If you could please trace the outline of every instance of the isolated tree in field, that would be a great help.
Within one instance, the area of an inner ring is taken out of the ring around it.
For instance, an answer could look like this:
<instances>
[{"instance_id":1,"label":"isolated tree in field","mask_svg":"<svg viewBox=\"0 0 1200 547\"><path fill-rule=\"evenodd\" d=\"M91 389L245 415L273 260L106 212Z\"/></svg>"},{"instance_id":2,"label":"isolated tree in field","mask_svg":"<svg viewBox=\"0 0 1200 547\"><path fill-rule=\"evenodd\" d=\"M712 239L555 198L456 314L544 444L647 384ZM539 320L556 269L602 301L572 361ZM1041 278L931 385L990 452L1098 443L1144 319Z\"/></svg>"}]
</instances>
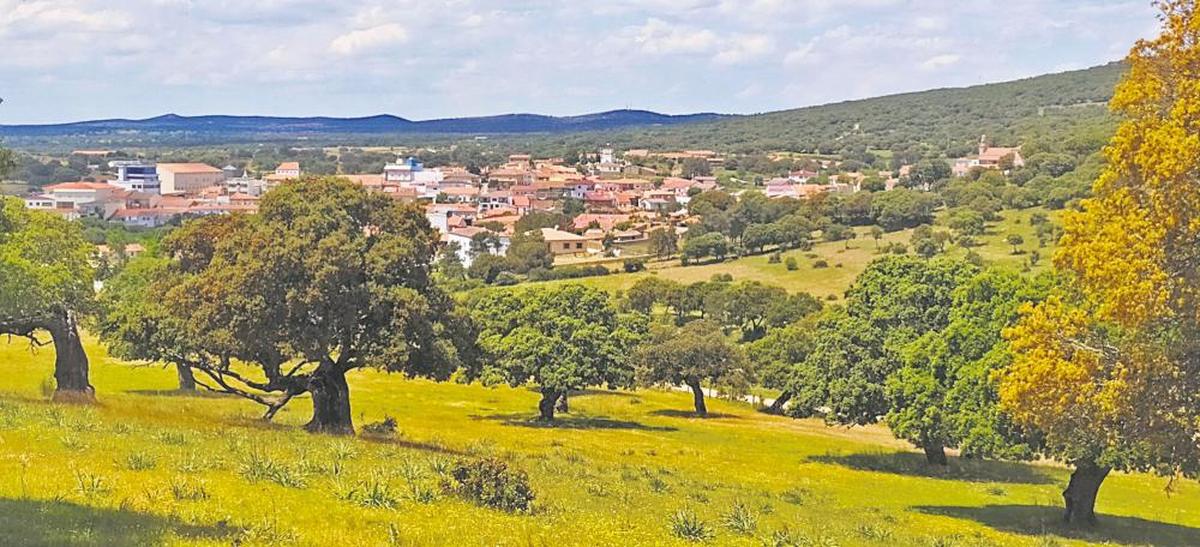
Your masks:
<instances>
[{"instance_id":1,"label":"isolated tree in field","mask_svg":"<svg viewBox=\"0 0 1200 547\"><path fill-rule=\"evenodd\" d=\"M1024 240L1022 236L1018 234L1010 234L1006 237L1006 241L1012 248L1012 255L1020 254L1020 246L1024 244Z\"/></svg>"},{"instance_id":2,"label":"isolated tree in field","mask_svg":"<svg viewBox=\"0 0 1200 547\"><path fill-rule=\"evenodd\" d=\"M625 293L625 299L628 308L641 313L649 315L656 304L667 305L673 292L683 289L677 282L655 276L650 276L637 280Z\"/></svg>"},{"instance_id":3,"label":"isolated tree in field","mask_svg":"<svg viewBox=\"0 0 1200 547\"><path fill-rule=\"evenodd\" d=\"M1045 455L1071 464L1075 469L1063 494L1067 522L1088 523L1096 521L1094 506L1100 486L1111 470L1155 471L1169 476L1195 478L1200 472L1200 318L1200 164L1200 88L1196 85L1200 60L1200 15L1194 1L1166 0L1158 4L1163 12L1163 33L1157 40L1139 42L1127 59L1129 71L1109 104L1125 118L1105 152L1108 162L1093 187L1094 198L1083 200L1081 211L1064 213L1064 235L1053 263L1067 277L1071 289L1026 309L1020 322L1007 332L1015 358L1000 379L1001 406L1019 422L1045 432Z\"/></svg>"},{"instance_id":4,"label":"isolated tree in field","mask_svg":"<svg viewBox=\"0 0 1200 547\"><path fill-rule=\"evenodd\" d=\"M728 342L722 334L718 324L702 320L692 322L682 327L657 326L653 329L649 338L637 351L638 375L639 382L646 385L684 385L690 388L693 394L695 412L700 416L708 416L703 386L704 382L727 387L735 391L746 388L751 378L748 362L738 347Z\"/></svg>"},{"instance_id":5,"label":"isolated tree in field","mask_svg":"<svg viewBox=\"0 0 1200 547\"><path fill-rule=\"evenodd\" d=\"M26 210L22 200L0 196L0 334L28 338L33 345L46 345L39 336L44 332L49 334L55 350L55 400L87 402L94 400L94 391L89 378L89 364L78 329L81 319L94 309L93 270L89 260L93 247L84 239L81 226L50 213Z\"/></svg>"},{"instance_id":6,"label":"isolated tree in field","mask_svg":"<svg viewBox=\"0 0 1200 547\"><path fill-rule=\"evenodd\" d=\"M365 367L443 379L471 360L473 336L466 319L456 314L450 297L433 285L429 277L437 238L419 209L367 191L341 178L309 179L281 187L264 196L258 215L198 219L171 234L162 244L169 261L148 287L141 306L134 300L102 330L126 357L187 365L197 373L197 383L206 388L235 394L268 406L268 419L297 395L311 394L313 412L307 430L345 435L354 432L346 372Z\"/></svg>"},{"instance_id":7,"label":"isolated tree in field","mask_svg":"<svg viewBox=\"0 0 1200 547\"><path fill-rule=\"evenodd\" d=\"M1044 278L1034 283L1010 272L986 271L954 289L948 324L944 329L928 332L900 350L900 368L888 377L885 387L888 409L885 421L894 435L926 449L934 463L945 464L945 456L940 447L958 448L964 456L1027 459L1033 455L1035 446L1028 436L1000 411L994 372L1006 366L1011 359L1007 342L1001 336L1002 331L1016 322L1020 305L1044 299L1049 284Z\"/></svg>"},{"instance_id":8,"label":"isolated tree in field","mask_svg":"<svg viewBox=\"0 0 1200 547\"><path fill-rule=\"evenodd\" d=\"M534 385L540 390L539 414L542 420L553 420L556 405L568 392L592 386L625 387L632 385L634 379L631 355L644 336L647 320L642 314L619 314L606 292L577 285L568 285L560 288L517 291L495 291L482 297L471 308L481 329L479 343L486 356L480 379L486 384L508 383L513 386Z\"/></svg>"}]
</instances>

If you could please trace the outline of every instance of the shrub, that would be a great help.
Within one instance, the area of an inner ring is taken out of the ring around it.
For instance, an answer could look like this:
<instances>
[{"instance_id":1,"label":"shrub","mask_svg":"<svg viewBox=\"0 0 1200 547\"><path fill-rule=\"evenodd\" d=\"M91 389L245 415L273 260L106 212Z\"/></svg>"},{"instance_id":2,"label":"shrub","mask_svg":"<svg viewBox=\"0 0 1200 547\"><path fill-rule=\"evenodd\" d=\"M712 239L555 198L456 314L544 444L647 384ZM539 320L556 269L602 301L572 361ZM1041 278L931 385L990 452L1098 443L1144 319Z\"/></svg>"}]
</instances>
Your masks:
<instances>
[{"instance_id":1,"label":"shrub","mask_svg":"<svg viewBox=\"0 0 1200 547\"><path fill-rule=\"evenodd\" d=\"M386 416L382 421L365 424L362 428L362 432L364 435L380 437L390 437L395 436L398 430L396 418L390 416Z\"/></svg>"},{"instance_id":2,"label":"shrub","mask_svg":"<svg viewBox=\"0 0 1200 547\"><path fill-rule=\"evenodd\" d=\"M520 283L520 279L517 275L510 272L500 272L495 279L494 284L498 286L513 286Z\"/></svg>"},{"instance_id":3,"label":"shrub","mask_svg":"<svg viewBox=\"0 0 1200 547\"><path fill-rule=\"evenodd\" d=\"M683 508L671 515L670 520L670 527L673 535L684 540L694 542L704 542L712 540L715 535L712 529L705 523L691 510L691 509Z\"/></svg>"},{"instance_id":4,"label":"shrub","mask_svg":"<svg viewBox=\"0 0 1200 547\"><path fill-rule=\"evenodd\" d=\"M796 271L798 268L798 262L795 257L788 257L785 262L785 266L788 271Z\"/></svg>"},{"instance_id":5,"label":"shrub","mask_svg":"<svg viewBox=\"0 0 1200 547\"><path fill-rule=\"evenodd\" d=\"M628 273L634 273L644 271L646 268L646 260L643 258L631 258L623 260L623 270Z\"/></svg>"},{"instance_id":6,"label":"shrub","mask_svg":"<svg viewBox=\"0 0 1200 547\"><path fill-rule=\"evenodd\" d=\"M780 252L776 252L769 255L768 260L768 264L777 264L782 262L782 257Z\"/></svg>"},{"instance_id":7,"label":"shrub","mask_svg":"<svg viewBox=\"0 0 1200 547\"><path fill-rule=\"evenodd\" d=\"M443 483L443 489L483 506L511 512L527 512L535 497L529 484L526 473L509 469L507 463L497 458L488 458L469 462L459 462L451 472L451 479Z\"/></svg>"},{"instance_id":8,"label":"shrub","mask_svg":"<svg viewBox=\"0 0 1200 547\"><path fill-rule=\"evenodd\" d=\"M828 268L829 266L828 262L824 259L820 259L813 262L813 269L819 269Z\"/></svg>"}]
</instances>

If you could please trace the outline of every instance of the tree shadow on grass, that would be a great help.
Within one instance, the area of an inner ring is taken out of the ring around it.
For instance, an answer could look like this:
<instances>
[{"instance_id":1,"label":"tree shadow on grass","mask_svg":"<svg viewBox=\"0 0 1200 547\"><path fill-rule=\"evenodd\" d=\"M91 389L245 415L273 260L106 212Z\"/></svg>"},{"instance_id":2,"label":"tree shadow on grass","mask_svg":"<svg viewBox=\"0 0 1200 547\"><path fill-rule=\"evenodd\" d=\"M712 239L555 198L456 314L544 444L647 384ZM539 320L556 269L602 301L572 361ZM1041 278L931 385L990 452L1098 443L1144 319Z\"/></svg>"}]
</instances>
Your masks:
<instances>
[{"instance_id":1,"label":"tree shadow on grass","mask_svg":"<svg viewBox=\"0 0 1200 547\"><path fill-rule=\"evenodd\" d=\"M676 431L677 428L666 426L650 426L638 422L576 415L561 415L550 421L541 420L526 413L514 413L510 414L470 415L472 420L483 420L496 421L508 426L512 426L541 429L564 429L587 430L609 429L651 431Z\"/></svg>"},{"instance_id":2,"label":"tree shadow on grass","mask_svg":"<svg viewBox=\"0 0 1200 547\"><path fill-rule=\"evenodd\" d=\"M357 437L349 437L351 438L370 443L389 445L414 450L437 453L450 456L463 456L468 454L464 451L437 444L395 437L391 437L376 435L368 435L360 433Z\"/></svg>"},{"instance_id":3,"label":"tree shadow on grass","mask_svg":"<svg viewBox=\"0 0 1200 547\"><path fill-rule=\"evenodd\" d=\"M694 411L674 409L661 409L650 412L651 415L676 418L703 419L741 419L737 415L721 413L711 412L704 416L700 416Z\"/></svg>"},{"instance_id":4,"label":"tree shadow on grass","mask_svg":"<svg viewBox=\"0 0 1200 547\"><path fill-rule=\"evenodd\" d=\"M182 390L176 389L174 390L126 390L126 393L135 395L157 397L172 397L187 398L210 399L219 399L238 398L234 394L210 391L201 389L195 390Z\"/></svg>"},{"instance_id":5,"label":"tree shadow on grass","mask_svg":"<svg viewBox=\"0 0 1200 547\"><path fill-rule=\"evenodd\" d=\"M1031 536L1053 535L1069 539L1100 543L1131 545L1193 546L1200 543L1200 528L1153 521L1135 517L1098 515L1098 523L1091 527L1076 528L1065 525L1062 519L1063 509L1059 507L1011 505L991 505L980 507L932 506L920 506L912 508L922 513L971 520L1000 531Z\"/></svg>"},{"instance_id":6,"label":"tree shadow on grass","mask_svg":"<svg viewBox=\"0 0 1200 547\"><path fill-rule=\"evenodd\" d=\"M222 540L226 544L238 534L238 529L227 526L198 526L155 515L90 507L63 501L0 499L0 545L58 546L63 545L157 545L165 543L170 535L189 541Z\"/></svg>"},{"instance_id":7,"label":"tree shadow on grass","mask_svg":"<svg viewBox=\"0 0 1200 547\"><path fill-rule=\"evenodd\" d=\"M929 478L974 482L989 482L1023 484L1050 484L1058 482L1056 478L1033 466L1019 463L979 460L956 457L949 457L947 466L943 467L928 464L923 454L904 452L876 452L872 453L831 454L808 457L810 462L845 466L856 470L888 473Z\"/></svg>"}]
</instances>

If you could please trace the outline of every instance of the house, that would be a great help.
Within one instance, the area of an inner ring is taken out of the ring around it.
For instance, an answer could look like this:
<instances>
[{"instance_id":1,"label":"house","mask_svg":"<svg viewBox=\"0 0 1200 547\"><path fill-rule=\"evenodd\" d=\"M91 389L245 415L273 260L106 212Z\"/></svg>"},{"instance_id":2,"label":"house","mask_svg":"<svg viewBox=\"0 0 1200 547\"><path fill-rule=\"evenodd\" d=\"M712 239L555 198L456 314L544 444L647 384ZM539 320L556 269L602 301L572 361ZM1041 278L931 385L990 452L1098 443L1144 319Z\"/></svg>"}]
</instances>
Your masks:
<instances>
[{"instance_id":1,"label":"house","mask_svg":"<svg viewBox=\"0 0 1200 547\"><path fill-rule=\"evenodd\" d=\"M461 220L464 225L469 225L473 223L478 214L476 207L472 205L464 204L431 204L426 207L426 216L432 226L444 233L448 233L453 221Z\"/></svg>"},{"instance_id":2,"label":"house","mask_svg":"<svg viewBox=\"0 0 1200 547\"><path fill-rule=\"evenodd\" d=\"M512 191L496 190L479 195L478 198L479 211L485 211L503 208L512 208L514 205L514 196ZM525 198L526 204L528 201L528 197L521 196Z\"/></svg>"},{"instance_id":3,"label":"house","mask_svg":"<svg viewBox=\"0 0 1200 547\"><path fill-rule=\"evenodd\" d=\"M471 244L476 235L483 233L494 233L486 229L474 226L466 226L449 229L451 230L443 235L442 240L447 243L456 243L458 247L457 252L460 260L464 266L469 267L473 261L474 255L471 251ZM491 254L502 256L506 254L507 250L511 243L511 238L505 234L497 234L498 247L487 250Z\"/></svg>"},{"instance_id":4,"label":"house","mask_svg":"<svg viewBox=\"0 0 1200 547\"><path fill-rule=\"evenodd\" d=\"M956 159L951 172L956 176L966 176L973 168L978 167L985 169L1000 169L1002 164L1010 158L1012 168L1024 167L1025 163L1020 151L1020 147L998 147L990 146L985 135L980 138L978 155Z\"/></svg>"},{"instance_id":5,"label":"house","mask_svg":"<svg viewBox=\"0 0 1200 547\"><path fill-rule=\"evenodd\" d=\"M201 163L161 163L156 166L162 194L188 194L195 193L205 188L221 185L225 179L225 174L223 170Z\"/></svg>"},{"instance_id":6,"label":"house","mask_svg":"<svg viewBox=\"0 0 1200 547\"><path fill-rule=\"evenodd\" d=\"M299 178L302 174L299 162L283 162L275 169L275 175L292 179Z\"/></svg>"},{"instance_id":7,"label":"house","mask_svg":"<svg viewBox=\"0 0 1200 547\"><path fill-rule=\"evenodd\" d=\"M549 252L554 256L573 255L579 255L588 253L590 249L597 249L593 241L589 243L588 239L576 234L552 228L541 228L541 234Z\"/></svg>"},{"instance_id":8,"label":"house","mask_svg":"<svg viewBox=\"0 0 1200 547\"><path fill-rule=\"evenodd\" d=\"M129 227L154 228L165 225L175 217L186 212L186 209L166 208L120 208L111 216L110 220L120 222Z\"/></svg>"}]
</instances>

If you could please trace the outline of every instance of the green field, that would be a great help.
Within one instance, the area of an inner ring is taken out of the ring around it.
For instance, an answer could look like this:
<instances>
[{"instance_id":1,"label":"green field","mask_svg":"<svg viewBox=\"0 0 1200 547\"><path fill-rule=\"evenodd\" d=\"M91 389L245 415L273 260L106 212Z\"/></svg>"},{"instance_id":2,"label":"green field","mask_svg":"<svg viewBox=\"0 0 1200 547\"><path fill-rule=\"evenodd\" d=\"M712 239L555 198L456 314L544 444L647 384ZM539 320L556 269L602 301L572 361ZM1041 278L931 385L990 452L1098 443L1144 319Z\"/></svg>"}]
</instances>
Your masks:
<instances>
[{"instance_id":1,"label":"green field","mask_svg":"<svg viewBox=\"0 0 1200 547\"><path fill-rule=\"evenodd\" d=\"M614 292L627 289L640 278L651 275L686 283L709 280L714 274L729 273L737 280L752 280L781 286L793 292L804 291L819 297L835 296L840 298L853 281L878 254L877 245L866 228L859 228L857 239L846 242L818 242L810 251L791 251L783 253L781 263L771 264L767 254L696 266L680 266L678 260L651 264L650 271L633 274L623 273L579 280L555 281L549 283L580 283ZM987 234L976 239L980 245L972 249L982 256L987 264L1007 268L1020 268L1031 251L1037 250L1042 257L1035 271L1048 267L1053 249L1052 243L1039 250L1034 228L1029 221L1034 213L1046 213L1054 221L1059 215L1039 207L1017 211L1003 211L1001 220L989 224ZM904 230L885 234L879 245L894 241L909 245L912 230ZM1023 236L1025 242L1021 248L1026 254L1014 255L1004 238L1013 233ZM945 255L959 258L967 253L966 249L950 244ZM796 257L799 268L789 272L784 263L788 257ZM829 265L825 268L813 267L817 260L823 260ZM946 229L939 216L937 229Z\"/></svg>"},{"instance_id":2,"label":"green field","mask_svg":"<svg viewBox=\"0 0 1200 547\"><path fill-rule=\"evenodd\" d=\"M922 458L879 428L841 429L760 414L744 403L712 402L713 419L691 418L687 393L592 391L572 397L572 411L551 428L532 421L537 395L526 390L411 381L366 371L350 375L357 425L395 416L401 432L396 438L339 438L308 435L297 428L307 419L307 400L297 400L271 424L260 423L256 405L227 397L183 396L173 391L174 373L157 367L136 367L106 359L100 347L89 346L100 403L94 407L62 406L43 402L53 356L49 349L31 355L29 345L14 339L0 344L0 545L222 544L393 545L581 545L684 544L671 533L671 516L682 509L693 511L712 532L715 544L758 545L1069 545L1088 543L1188 545L1200 538L1200 485L1178 481L1168 496L1166 478L1116 473L1101 490L1102 526L1086 534L1064 530L1057 525L1065 468L953 459L948 472L928 471ZM528 472L537 497L532 515L512 515L482 508L442 493L438 484L448 462L496 454ZM742 505L741 534L725 522L736 503ZM353 490L372 492L373 507L347 495Z\"/></svg>"}]
</instances>

